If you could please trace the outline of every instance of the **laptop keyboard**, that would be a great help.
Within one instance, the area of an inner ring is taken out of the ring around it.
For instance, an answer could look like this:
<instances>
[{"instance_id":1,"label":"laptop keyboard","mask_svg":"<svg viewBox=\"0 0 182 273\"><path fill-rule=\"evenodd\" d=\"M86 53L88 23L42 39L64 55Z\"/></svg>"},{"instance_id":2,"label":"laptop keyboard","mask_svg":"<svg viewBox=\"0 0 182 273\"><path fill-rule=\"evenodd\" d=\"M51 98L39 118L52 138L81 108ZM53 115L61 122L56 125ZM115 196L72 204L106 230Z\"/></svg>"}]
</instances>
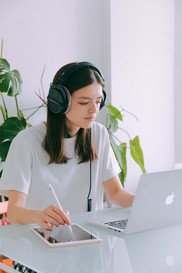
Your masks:
<instances>
[{"instance_id":1,"label":"laptop keyboard","mask_svg":"<svg viewBox=\"0 0 182 273\"><path fill-rule=\"evenodd\" d=\"M104 223L107 225L115 228L121 229L125 229L128 219L124 219L126 220L118 220Z\"/></svg>"}]
</instances>

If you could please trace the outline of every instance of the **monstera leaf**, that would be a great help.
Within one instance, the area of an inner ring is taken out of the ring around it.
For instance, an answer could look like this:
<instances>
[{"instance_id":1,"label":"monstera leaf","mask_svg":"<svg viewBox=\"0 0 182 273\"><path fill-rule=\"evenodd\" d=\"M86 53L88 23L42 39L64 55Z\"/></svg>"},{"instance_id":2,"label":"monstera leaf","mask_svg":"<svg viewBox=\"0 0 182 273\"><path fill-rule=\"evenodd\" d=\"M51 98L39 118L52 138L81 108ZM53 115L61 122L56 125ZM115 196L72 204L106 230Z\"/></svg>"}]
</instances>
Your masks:
<instances>
[{"instance_id":1,"label":"monstera leaf","mask_svg":"<svg viewBox=\"0 0 182 273\"><path fill-rule=\"evenodd\" d=\"M10 70L10 65L6 59L2 59L1 57L0 62L0 92L3 93L7 93L8 96L16 96L19 94L20 94L22 86L22 79L20 74L18 70Z\"/></svg>"},{"instance_id":2,"label":"monstera leaf","mask_svg":"<svg viewBox=\"0 0 182 273\"><path fill-rule=\"evenodd\" d=\"M0 155L1 161L5 161L9 148L10 145L15 136L22 130L25 129L27 124L25 119L22 116L21 118L17 117L11 117L7 119L6 120L0 127Z\"/></svg>"}]
</instances>

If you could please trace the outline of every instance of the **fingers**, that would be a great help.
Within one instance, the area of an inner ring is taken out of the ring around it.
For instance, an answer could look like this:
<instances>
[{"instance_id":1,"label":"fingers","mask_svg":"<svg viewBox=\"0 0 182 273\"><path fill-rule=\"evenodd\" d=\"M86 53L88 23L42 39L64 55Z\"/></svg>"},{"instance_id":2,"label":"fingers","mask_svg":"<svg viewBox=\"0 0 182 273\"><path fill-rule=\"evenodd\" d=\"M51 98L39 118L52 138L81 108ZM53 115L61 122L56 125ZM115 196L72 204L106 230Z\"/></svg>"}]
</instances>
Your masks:
<instances>
[{"instance_id":1,"label":"fingers","mask_svg":"<svg viewBox=\"0 0 182 273\"><path fill-rule=\"evenodd\" d=\"M43 227L49 230L52 230L54 226L57 226L66 224L70 225L71 223L69 216L69 213L62 210L56 206L54 205L50 205L50 206L43 210L40 214L40 222L39 224Z\"/></svg>"}]
</instances>

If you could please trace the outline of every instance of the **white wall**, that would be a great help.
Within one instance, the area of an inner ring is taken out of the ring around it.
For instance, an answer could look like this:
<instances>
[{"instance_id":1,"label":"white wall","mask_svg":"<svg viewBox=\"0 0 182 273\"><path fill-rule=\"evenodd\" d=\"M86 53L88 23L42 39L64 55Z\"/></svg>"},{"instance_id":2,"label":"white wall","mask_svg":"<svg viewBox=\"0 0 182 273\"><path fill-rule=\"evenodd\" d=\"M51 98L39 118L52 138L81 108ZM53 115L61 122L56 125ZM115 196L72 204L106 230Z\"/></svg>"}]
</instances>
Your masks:
<instances>
[{"instance_id":1,"label":"white wall","mask_svg":"<svg viewBox=\"0 0 182 273\"><path fill-rule=\"evenodd\" d=\"M38 91L40 86L40 78L45 64L46 69L43 80L46 95L47 94L49 85L55 73L60 67L66 63L74 61L82 61L87 60L96 64L102 71L103 53L101 39L102 31L101 27L103 27L101 13L105 11L101 7L102 1L94 0L90 1L80 0L75 1L73 0L28 0L30 1L18 0L14 1L8 0L0 0L0 39L4 38L4 50L3 57L9 60L13 68L17 68L21 72L23 79L23 91L20 100L24 108L30 107L41 103L33 93ZM40 119L40 112L38 116L34 116L33 123L37 123Z\"/></svg>"},{"instance_id":2,"label":"white wall","mask_svg":"<svg viewBox=\"0 0 182 273\"><path fill-rule=\"evenodd\" d=\"M175 129L175 162L178 163L182 163L182 1L180 0L175 0L175 53L175 63L174 84L174 104L175 106L174 111L175 117L174 121Z\"/></svg>"},{"instance_id":3,"label":"white wall","mask_svg":"<svg viewBox=\"0 0 182 273\"><path fill-rule=\"evenodd\" d=\"M174 48L174 1L168 0L153 0L149 1L139 0L135 1L117 0L111 0L111 62L112 72L111 76L112 82L112 103L118 106L120 105L135 114L139 120L138 122L129 116L126 124L123 124L123 128L127 129L132 137L139 134L145 158L147 172L170 169L174 166L173 106ZM136 187L136 182L141 173L138 167L129 160L128 179L130 183L126 183L126 187L133 189ZM122 140L122 134L120 136Z\"/></svg>"},{"instance_id":4,"label":"white wall","mask_svg":"<svg viewBox=\"0 0 182 273\"><path fill-rule=\"evenodd\" d=\"M20 98L20 104L25 108L40 104L34 93L40 89L40 78L45 64L46 68L43 81L46 96L48 91L49 84L58 68L67 62L81 60L87 60L96 64L103 72L106 82L107 99L117 106L121 105L138 116L139 120L137 123L131 116L127 118L123 128L127 129L133 138L134 134L139 134L145 157L147 171L152 171L171 168L174 163L173 114L173 71L174 37L174 0L76 0L26 0L0 0L0 39L4 38L4 58L9 60L13 68L20 70L24 81L22 94ZM129 164L127 187L135 190L141 171L131 160ZM45 115L43 110L30 121L34 124L43 119ZM100 121L105 122L103 109L100 114ZM110 94L112 90L112 98Z\"/></svg>"}]
</instances>

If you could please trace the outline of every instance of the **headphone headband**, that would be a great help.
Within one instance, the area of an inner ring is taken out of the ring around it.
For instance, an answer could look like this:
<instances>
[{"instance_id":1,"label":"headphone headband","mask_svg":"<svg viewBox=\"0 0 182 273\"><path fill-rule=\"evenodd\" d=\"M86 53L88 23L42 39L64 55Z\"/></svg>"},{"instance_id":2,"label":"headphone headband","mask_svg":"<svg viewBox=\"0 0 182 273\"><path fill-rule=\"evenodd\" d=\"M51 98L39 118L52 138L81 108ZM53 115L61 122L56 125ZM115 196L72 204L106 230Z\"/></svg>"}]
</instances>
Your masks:
<instances>
[{"instance_id":1,"label":"headphone headband","mask_svg":"<svg viewBox=\"0 0 182 273\"><path fill-rule=\"evenodd\" d=\"M92 63L88 62L77 62L79 63L75 63L70 66L60 75L59 79L59 83L61 83L61 84L67 81L69 77L75 73L76 72L81 70L82 69L86 68L91 69L97 72L103 80L104 82L104 79L99 69L96 68Z\"/></svg>"}]
</instances>

